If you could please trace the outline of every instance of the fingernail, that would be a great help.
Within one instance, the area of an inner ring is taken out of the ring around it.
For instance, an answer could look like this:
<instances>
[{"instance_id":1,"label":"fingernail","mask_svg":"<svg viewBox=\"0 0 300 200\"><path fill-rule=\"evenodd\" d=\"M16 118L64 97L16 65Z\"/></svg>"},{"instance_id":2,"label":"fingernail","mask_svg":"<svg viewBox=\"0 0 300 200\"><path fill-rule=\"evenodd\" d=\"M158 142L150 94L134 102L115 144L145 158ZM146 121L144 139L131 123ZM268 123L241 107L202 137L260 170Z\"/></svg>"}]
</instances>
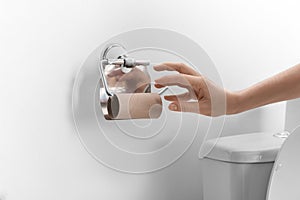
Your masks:
<instances>
[{"instance_id":1,"label":"fingernail","mask_svg":"<svg viewBox=\"0 0 300 200\"><path fill-rule=\"evenodd\" d=\"M173 104L170 104L169 108L171 109L169 110L174 110L174 111L178 110L178 106L177 105L172 103Z\"/></svg>"}]
</instances>

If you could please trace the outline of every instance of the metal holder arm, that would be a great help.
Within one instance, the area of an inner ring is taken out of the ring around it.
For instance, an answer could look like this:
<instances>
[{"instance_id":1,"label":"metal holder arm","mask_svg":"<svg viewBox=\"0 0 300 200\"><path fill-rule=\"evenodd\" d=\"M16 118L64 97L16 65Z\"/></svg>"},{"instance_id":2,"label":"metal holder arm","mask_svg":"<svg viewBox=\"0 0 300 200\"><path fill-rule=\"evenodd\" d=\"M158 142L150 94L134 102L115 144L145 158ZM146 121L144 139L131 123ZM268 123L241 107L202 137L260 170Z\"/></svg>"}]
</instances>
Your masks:
<instances>
[{"instance_id":1,"label":"metal holder arm","mask_svg":"<svg viewBox=\"0 0 300 200\"><path fill-rule=\"evenodd\" d=\"M139 92L133 90L132 86L122 88L122 85L120 91L116 90L115 85L109 85L111 83L107 74L106 74L110 69L109 65L113 69L121 69L120 73L124 74L128 73L137 66L143 66L145 67L151 64L149 60L135 60L134 58L128 57L125 49L122 45L116 44L111 44L106 47L100 57L100 61L99 68L101 78L100 89L100 102L105 119L111 119L109 115L108 110L109 99L113 97L117 93L134 93ZM146 69L140 72L144 73L145 77L149 77L150 82L150 77ZM147 93L152 91L150 90L145 90L141 91ZM149 88L149 86L145 85L145 88ZM133 77L134 80L137 77Z\"/></svg>"}]
</instances>

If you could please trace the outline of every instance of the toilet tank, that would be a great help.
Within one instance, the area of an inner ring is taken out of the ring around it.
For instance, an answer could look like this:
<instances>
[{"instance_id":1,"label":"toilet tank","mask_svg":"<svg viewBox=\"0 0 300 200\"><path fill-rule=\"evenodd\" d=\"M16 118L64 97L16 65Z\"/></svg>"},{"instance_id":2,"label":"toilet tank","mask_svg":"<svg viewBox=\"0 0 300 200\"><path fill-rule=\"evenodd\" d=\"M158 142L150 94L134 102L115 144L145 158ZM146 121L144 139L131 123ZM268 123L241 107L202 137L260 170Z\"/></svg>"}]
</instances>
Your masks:
<instances>
[{"instance_id":1,"label":"toilet tank","mask_svg":"<svg viewBox=\"0 0 300 200\"><path fill-rule=\"evenodd\" d=\"M204 200L265 200L270 175L276 156L284 141L284 138L275 137L273 133L259 132L261 133L255 133L223 137L208 141L204 144L210 146L214 145L214 147L210 153L203 158L203 190Z\"/></svg>"}]
</instances>

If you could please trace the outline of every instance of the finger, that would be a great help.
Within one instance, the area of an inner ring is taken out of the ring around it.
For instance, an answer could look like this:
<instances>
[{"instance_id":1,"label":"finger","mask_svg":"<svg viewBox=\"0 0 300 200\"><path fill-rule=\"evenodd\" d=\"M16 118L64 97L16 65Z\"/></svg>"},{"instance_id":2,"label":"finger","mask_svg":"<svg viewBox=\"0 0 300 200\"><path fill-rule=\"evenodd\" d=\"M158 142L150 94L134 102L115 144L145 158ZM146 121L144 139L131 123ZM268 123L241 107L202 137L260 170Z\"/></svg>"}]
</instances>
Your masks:
<instances>
[{"instance_id":1,"label":"finger","mask_svg":"<svg viewBox=\"0 0 300 200\"><path fill-rule=\"evenodd\" d=\"M177 86L182 87L188 89L194 88L192 87L195 85L197 85L197 77L192 76L183 74L176 74L172 75L167 75L155 80L155 83L158 87L163 86Z\"/></svg>"},{"instance_id":2,"label":"finger","mask_svg":"<svg viewBox=\"0 0 300 200\"><path fill-rule=\"evenodd\" d=\"M173 111L182 112L187 112L198 113L199 115L199 106L198 102L189 102L181 101L177 102L179 101L175 101L173 102L169 105L169 109Z\"/></svg>"},{"instance_id":3,"label":"finger","mask_svg":"<svg viewBox=\"0 0 300 200\"><path fill-rule=\"evenodd\" d=\"M180 73L191 75L200 75L199 73L190 67L182 63L179 63L167 62L165 63L164 63L154 66L154 69L157 71L176 71Z\"/></svg>"},{"instance_id":4,"label":"finger","mask_svg":"<svg viewBox=\"0 0 300 200\"><path fill-rule=\"evenodd\" d=\"M178 95L172 95L164 96L165 100L170 101L187 101L191 99L192 99L192 98L189 92L185 92L187 93L183 93Z\"/></svg>"}]
</instances>

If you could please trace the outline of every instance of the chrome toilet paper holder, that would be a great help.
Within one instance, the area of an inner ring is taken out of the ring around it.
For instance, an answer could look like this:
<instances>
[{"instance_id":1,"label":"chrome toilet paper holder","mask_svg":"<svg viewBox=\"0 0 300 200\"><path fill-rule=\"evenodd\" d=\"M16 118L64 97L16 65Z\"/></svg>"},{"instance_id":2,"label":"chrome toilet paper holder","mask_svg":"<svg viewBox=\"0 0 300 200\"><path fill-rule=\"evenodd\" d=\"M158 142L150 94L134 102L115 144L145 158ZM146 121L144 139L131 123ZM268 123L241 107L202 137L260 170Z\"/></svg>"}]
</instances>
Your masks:
<instances>
[{"instance_id":1,"label":"chrome toilet paper holder","mask_svg":"<svg viewBox=\"0 0 300 200\"><path fill-rule=\"evenodd\" d=\"M151 64L149 60L136 60L135 58L129 57L125 47L120 44L114 43L115 44L110 44L105 47L100 56L100 62L99 69L101 77L100 86L100 102L104 117L109 120L112 119L109 110L109 99L117 93L151 93L151 81L150 76L146 67ZM131 73L135 68L135 76L132 76Z\"/></svg>"}]
</instances>

